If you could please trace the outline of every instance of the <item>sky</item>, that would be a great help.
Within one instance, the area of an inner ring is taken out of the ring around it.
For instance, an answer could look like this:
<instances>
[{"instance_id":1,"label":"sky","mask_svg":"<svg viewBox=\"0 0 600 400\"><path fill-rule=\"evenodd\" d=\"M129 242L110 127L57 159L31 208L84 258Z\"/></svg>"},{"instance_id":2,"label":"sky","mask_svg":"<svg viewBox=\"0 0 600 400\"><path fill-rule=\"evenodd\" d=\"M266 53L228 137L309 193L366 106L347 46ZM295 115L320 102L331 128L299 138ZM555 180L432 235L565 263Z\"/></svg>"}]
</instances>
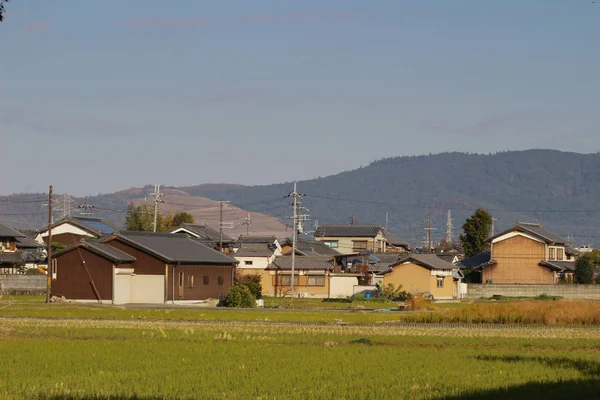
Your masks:
<instances>
[{"instance_id":1,"label":"sky","mask_svg":"<svg viewBox=\"0 0 600 400\"><path fill-rule=\"evenodd\" d=\"M6 5L7 17L0 25L0 170L4 171L0 186L0 194L47 191L49 183L59 192L82 196L156 183L176 186L209 183L266 184L308 179L354 169L381 158L452 151L479 152L548 148L586 153L600 149L600 3L589 0L226 0L158 0L13 0Z\"/></svg>"}]
</instances>

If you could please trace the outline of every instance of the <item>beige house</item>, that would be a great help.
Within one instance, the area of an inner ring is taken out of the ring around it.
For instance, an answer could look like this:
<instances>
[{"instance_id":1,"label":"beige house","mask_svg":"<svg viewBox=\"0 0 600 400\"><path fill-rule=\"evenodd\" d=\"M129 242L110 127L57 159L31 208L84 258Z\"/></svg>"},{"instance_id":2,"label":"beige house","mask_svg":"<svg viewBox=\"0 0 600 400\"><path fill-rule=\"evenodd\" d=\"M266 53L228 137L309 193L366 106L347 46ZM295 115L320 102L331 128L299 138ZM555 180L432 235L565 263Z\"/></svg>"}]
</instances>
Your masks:
<instances>
[{"instance_id":1,"label":"beige house","mask_svg":"<svg viewBox=\"0 0 600 400\"><path fill-rule=\"evenodd\" d=\"M336 250L342 254L353 254L362 252L369 249L375 252L386 252L387 248L387 241L385 235L385 231L382 227L375 225L319 225L314 234L315 240L323 242L327 246Z\"/></svg>"},{"instance_id":2,"label":"beige house","mask_svg":"<svg viewBox=\"0 0 600 400\"><path fill-rule=\"evenodd\" d=\"M541 224L520 222L511 228L488 239L491 248L489 261L477 267L482 271L482 283L517 284L557 284L562 279L569 281L573 276L575 268L575 258L578 252L570 248L567 240L555 234L544 229Z\"/></svg>"},{"instance_id":3,"label":"beige house","mask_svg":"<svg viewBox=\"0 0 600 400\"><path fill-rule=\"evenodd\" d=\"M434 254L411 254L403 257L394 263L390 265L388 270L382 272L383 278L383 285L394 284L395 287L402 286L402 289L414 294L420 293L429 294L435 299L455 299L459 297L459 287L461 276L458 267L455 266L439 258Z\"/></svg>"}]
</instances>

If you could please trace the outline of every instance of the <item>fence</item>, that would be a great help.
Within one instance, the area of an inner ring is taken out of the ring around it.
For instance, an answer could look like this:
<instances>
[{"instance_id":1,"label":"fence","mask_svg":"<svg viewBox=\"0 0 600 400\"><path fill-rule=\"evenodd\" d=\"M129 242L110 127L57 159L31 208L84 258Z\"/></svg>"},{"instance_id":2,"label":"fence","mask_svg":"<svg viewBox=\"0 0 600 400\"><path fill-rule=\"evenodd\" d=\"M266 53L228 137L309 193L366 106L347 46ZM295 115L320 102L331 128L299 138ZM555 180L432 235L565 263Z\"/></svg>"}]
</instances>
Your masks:
<instances>
[{"instance_id":1,"label":"fence","mask_svg":"<svg viewBox=\"0 0 600 400\"><path fill-rule=\"evenodd\" d=\"M475 299L482 297L491 297L495 295L499 295L513 297L521 296L528 297L535 297L544 294L552 296L561 296L567 299L577 299L600 300L600 285L586 285L572 284L550 285L536 285L514 284L468 284L466 298Z\"/></svg>"},{"instance_id":2,"label":"fence","mask_svg":"<svg viewBox=\"0 0 600 400\"><path fill-rule=\"evenodd\" d=\"M46 275L0 275L0 294L8 295L9 294L27 294L31 295L38 294L42 294L46 292Z\"/></svg>"}]
</instances>

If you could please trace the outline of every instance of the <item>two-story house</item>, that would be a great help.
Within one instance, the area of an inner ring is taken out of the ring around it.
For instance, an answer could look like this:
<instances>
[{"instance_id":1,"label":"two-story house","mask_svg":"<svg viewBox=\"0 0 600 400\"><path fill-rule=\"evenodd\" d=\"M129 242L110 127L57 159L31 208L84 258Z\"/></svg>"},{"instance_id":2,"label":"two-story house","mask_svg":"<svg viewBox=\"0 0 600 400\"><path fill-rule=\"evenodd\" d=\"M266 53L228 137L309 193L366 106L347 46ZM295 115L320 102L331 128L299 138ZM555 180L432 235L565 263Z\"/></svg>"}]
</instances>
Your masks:
<instances>
[{"instance_id":1,"label":"two-story house","mask_svg":"<svg viewBox=\"0 0 600 400\"><path fill-rule=\"evenodd\" d=\"M568 240L544 229L541 224L518 222L515 226L486 240L490 245L490 253L489 260L478 267L482 272L482 283L515 284L554 284L559 283L561 279L570 280L574 272L576 251L570 248Z\"/></svg>"},{"instance_id":2,"label":"two-story house","mask_svg":"<svg viewBox=\"0 0 600 400\"><path fill-rule=\"evenodd\" d=\"M386 252L386 241L384 231L380 226L374 225L319 225L314 234L315 240L321 241L330 248L333 248L342 254L348 254L359 253L367 249L377 252Z\"/></svg>"},{"instance_id":3,"label":"two-story house","mask_svg":"<svg viewBox=\"0 0 600 400\"><path fill-rule=\"evenodd\" d=\"M0 224L0 267L6 272L13 272L12 269L19 266L23 263L17 251L17 240L26 237L26 235L4 225Z\"/></svg>"}]
</instances>

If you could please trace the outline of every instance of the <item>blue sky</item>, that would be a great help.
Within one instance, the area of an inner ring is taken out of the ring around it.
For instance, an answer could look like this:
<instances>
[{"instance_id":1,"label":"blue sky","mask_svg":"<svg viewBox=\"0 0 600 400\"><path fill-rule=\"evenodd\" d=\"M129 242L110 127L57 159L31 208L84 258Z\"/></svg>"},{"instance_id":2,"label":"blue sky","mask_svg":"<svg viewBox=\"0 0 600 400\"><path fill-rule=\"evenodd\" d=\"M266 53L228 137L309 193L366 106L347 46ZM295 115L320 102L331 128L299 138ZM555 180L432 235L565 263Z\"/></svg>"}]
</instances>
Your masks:
<instances>
[{"instance_id":1,"label":"blue sky","mask_svg":"<svg viewBox=\"0 0 600 400\"><path fill-rule=\"evenodd\" d=\"M265 184L323 176L359 167L379 158L450 151L489 152L514 149L549 148L580 152L596 152L600 147L600 5L587 0L369 0L251 0L204 1L104 0L14 0L7 4L7 17L0 25L0 169L4 171L0 193L45 191L51 182L58 191L77 195L94 194L147 184L188 185L207 183Z\"/></svg>"}]
</instances>

